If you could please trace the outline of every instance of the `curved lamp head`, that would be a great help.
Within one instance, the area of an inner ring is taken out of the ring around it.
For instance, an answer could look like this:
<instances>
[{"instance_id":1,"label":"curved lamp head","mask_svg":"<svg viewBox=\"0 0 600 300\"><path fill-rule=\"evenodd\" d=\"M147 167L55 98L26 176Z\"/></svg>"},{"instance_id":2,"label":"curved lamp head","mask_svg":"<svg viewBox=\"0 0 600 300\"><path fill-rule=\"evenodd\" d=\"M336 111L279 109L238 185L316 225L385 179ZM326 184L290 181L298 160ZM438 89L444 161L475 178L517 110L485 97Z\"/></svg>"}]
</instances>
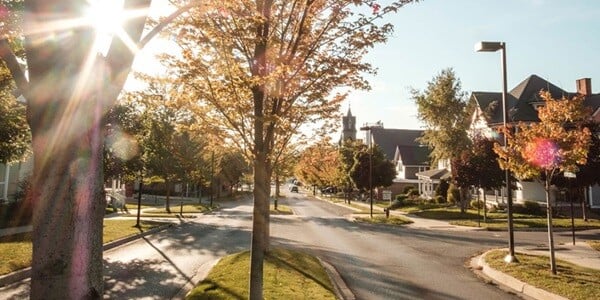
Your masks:
<instances>
[{"instance_id":1,"label":"curved lamp head","mask_svg":"<svg viewBox=\"0 0 600 300\"><path fill-rule=\"evenodd\" d=\"M476 43L474 48L476 52L495 52L499 50L504 49L504 42L496 42L482 41L477 43Z\"/></svg>"}]
</instances>

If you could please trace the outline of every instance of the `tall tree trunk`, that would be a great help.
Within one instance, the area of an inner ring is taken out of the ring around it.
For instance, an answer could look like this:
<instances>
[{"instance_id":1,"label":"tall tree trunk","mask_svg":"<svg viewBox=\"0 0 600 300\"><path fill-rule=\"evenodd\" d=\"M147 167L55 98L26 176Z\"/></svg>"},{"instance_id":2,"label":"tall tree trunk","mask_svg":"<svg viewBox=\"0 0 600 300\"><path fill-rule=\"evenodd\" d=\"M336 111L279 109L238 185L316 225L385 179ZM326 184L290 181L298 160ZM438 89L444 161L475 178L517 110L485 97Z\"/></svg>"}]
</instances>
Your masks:
<instances>
[{"instance_id":1,"label":"tall tree trunk","mask_svg":"<svg viewBox=\"0 0 600 300\"><path fill-rule=\"evenodd\" d=\"M483 189L483 199L484 215L484 223L487 223L487 202L485 189Z\"/></svg>"},{"instance_id":2,"label":"tall tree trunk","mask_svg":"<svg viewBox=\"0 0 600 300\"><path fill-rule=\"evenodd\" d=\"M547 209L547 216L548 238L549 246L550 262L551 270L552 274L556 275L556 271L557 271L556 267L554 245L553 233L552 214L552 206L550 202L550 184L549 179L545 179L545 190ZM549 178L547 173L546 178Z\"/></svg>"},{"instance_id":3,"label":"tall tree trunk","mask_svg":"<svg viewBox=\"0 0 600 300\"><path fill-rule=\"evenodd\" d=\"M168 214L169 213L171 212L170 207L170 193L171 189L170 186L170 182L169 178L165 178L166 193L165 208Z\"/></svg>"},{"instance_id":4,"label":"tall tree trunk","mask_svg":"<svg viewBox=\"0 0 600 300\"><path fill-rule=\"evenodd\" d=\"M31 299L68 299L101 298L103 293L102 242L102 226L105 201L102 197L103 180L102 167L102 152L103 136L101 128L102 108L102 96L94 89L92 77L83 67L87 60L94 68L96 57L91 48L93 35L90 28L78 28L55 32L55 38L48 38L49 33L30 34L25 38L31 88L26 95L28 102L28 121L31 127L34 158L32 197L34 208L32 242L33 246L31 292ZM58 1L26 1L25 6L25 24L47 27L47 22L58 21L63 18L76 19L81 16L82 7L87 2L82 0L59 5ZM94 72L94 81L103 82L103 72Z\"/></svg>"},{"instance_id":5,"label":"tall tree trunk","mask_svg":"<svg viewBox=\"0 0 600 300\"><path fill-rule=\"evenodd\" d=\"M251 247L250 286L249 296L250 300L263 300L263 264L265 255L268 248L269 206L268 198L270 173L268 161L270 141L266 141L264 111L266 98L264 82L252 87L254 107L254 153L255 157L254 168L254 200L253 223ZM262 22L256 29L254 56L251 74L262 82L267 74L267 64L266 60L267 40L269 35L272 0L266 0L257 2L257 11L263 18Z\"/></svg>"}]
</instances>

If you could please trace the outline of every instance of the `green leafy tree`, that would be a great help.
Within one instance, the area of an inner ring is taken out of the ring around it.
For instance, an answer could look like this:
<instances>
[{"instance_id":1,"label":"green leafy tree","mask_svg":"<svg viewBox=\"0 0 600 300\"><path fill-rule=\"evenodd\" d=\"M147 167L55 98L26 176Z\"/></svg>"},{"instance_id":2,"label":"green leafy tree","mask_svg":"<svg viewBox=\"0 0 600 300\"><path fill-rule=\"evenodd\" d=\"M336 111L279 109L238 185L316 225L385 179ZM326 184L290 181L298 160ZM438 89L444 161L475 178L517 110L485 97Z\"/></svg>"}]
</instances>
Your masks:
<instances>
[{"instance_id":1,"label":"green leafy tree","mask_svg":"<svg viewBox=\"0 0 600 300\"><path fill-rule=\"evenodd\" d=\"M354 184L359 190L368 190L370 186L370 177L372 176L372 188L392 186L393 180L397 174L393 163L385 159L385 155L379 146L375 145L371 150L367 147L362 147L355 153L353 166L350 174ZM371 173L371 163L372 165L372 175Z\"/></svg>"},{"instance_id":2,"label":"green leafy tree","mask_svg":"<svg viewBox=\"0 0 600 300\"><path fill-rule=\"evenodd\" d=\"M216 181L216 186L218 187L225 184L229 187L231 194L233 191L233 187L240 183L244 175L250 173L250 167L244 155L238 149L232 148L224 149L224 152L220 155L218 160L216 163Z\"/></svg>"},{"instance_id":3,"label":"green leafy tree","mask_svg":"<svg viewBox=\"0 0 600 300\"><path fill-rule=\"evenodd\" d=\"M464 188L474 186L480 189L487 189L498 188L502 186L505 172L500 167L497 161L499 156L493 151L494 142L485 138L480 136L474 137L471 149L463 151L460 157L456 158L453 162L452 177L457 187ZM484 191L484 205L486 202L486 195ZM484 207L484 219L486 216L486 211Z\"/></svg>"},{"instance_id":4,"label":"green leafy tree","mask_svg":"<svg viewBox=\"0 0 600 300\"><path fill-rule=\"evenodd\" d=\"M591 120L583 126L589 128L591 135L591 141L585 165L578 165L578 169L576 173L576 178L565 178L564 174L556 176L552 179L552 183L562 188L568 189L570 194L572 195L571 201L574 201L573 197L578 198L582 212L582 219L587 221L586 198L583 194L587 188L596 184L600 184L600 176L598 176L598 171L600 168L600 124Z\"/></svg>"},{"instance_id":5,"label":"green leafy tree","mask_svg":"<svg viewBox=\"0 0 600 300\"><path fill-rule=\"evenodd\" d=\"M420 140L430 147L432 150L431 156L435 162L442 160L448 160L453 158L469 147L470 143L467 133L467 129L469 124L469 111L466 99L465 94L461 89L461 83L452 69L444 69L427 84L427 88L423 92L416 90L412 90L412 98L416 103L418 111L418 118L426 125L426 129Z\"/></svg>"},{"instance_id":6,"label":"green leafy tree","mask_svg":"<svg viewBox=\"0 0 600 300\"><path fill-rule=\"evenodd\" d=\"M277 157L274 163L273 168L273 179L275 183L275 200L280 196L280 184L283 179L292 177L294 173L294 165L298 162L299 158L299 151L297 148L300 146L296 143L282 149L280 153ZM275 202L275 206L277 206L277 202Z\"/></svg>"},{"instance_id":7,"label":"green leafy tree","mask_svg":"<svg viewBox=\"0 0 600 300\"><path fill-rule=\"evenodd\" d=\"M103 163L105 180L111 178L120 178L126 181L132 181L139 176L143 167L142 156L142 150L140 140L143 133L143 125L141 121L139 112L131 105L117 104L107 112L104 122L106 130L106 134L104 150L104 159Z\"/></svg>"},{"instance_id":8,"label":"green leafy tree","mask_svg":"<svg viewBox=\"0 0 600 300\"><path fill-rule=\"evenodd\" d=\"M428 83L427 88L423 92L416 90L412 90L412 99L416 102L418 113L418 118L427 126L420 141L426 144L431 150L431 156L434 163L440 161L447 161L451 162L470 146L470 141L467 134L467 130L470 122L470 114L472 106L468 104L464 93L461 89L461 82L456 76L453 70L451 68L443 70ZM464 211L467 205L466 190L463 188L461 192L461 211Z\"/></svg>"},{"instance_id":9,"label":"green leafy tree","mask_svg":"<svg viewBox=\"0 0 600 300\"><path fill-rule=\"evenodd\" d=\"M546 105L538 109L539 122L530 124L519 124L515 132L504 130L508 140L508 147L502 147L498 144L494 145L494 150L500 157L499 163L502 169L510 169L519 179L536 179L543 184L546 196L548 227L548 236L551 272L556 275L556 266L554 254L554 247L552 217L552 204L550 200L551 180L561 172L568 171L572 172L577 170L578 166L586 164L591 143L591 133L588 127L583 126L590 118L591 114L583 105L583 97L577 96L570 98L554 99L549 92L543 91L539 93Z\"/></svg>"},{"instance_id":10,"label":"green leafy tree","mask_svg":"<svg viewBox=\"0 0 600 300\"><path fill-rule=\"evenodd\" d=\"M18 102L12 94L14 87L11 76L7 69L0 65L0 163L5 164L23 160L29 151L31 142L31 136L29 127L26 121L26 108L25 104Z\"/></svg>"},{"instance_id":11,"label":"green leafy tree","mask_svg":"<svg viewBox=\"0 0 600 300\"><path fill-rule=\"evenodd\" d=\"M340 155L340 165L339 163L340 173L339 171L340 176L339 181L341 186L344 187L344 191L345 197L347 202L350 203L350 197L349 193L355 188L354 183L352 179L352 169L354 165L355 160L354 158L357 152L362 148L367 147L360 141L345 140L339 149Z\"/></svg>"}]
</instances>

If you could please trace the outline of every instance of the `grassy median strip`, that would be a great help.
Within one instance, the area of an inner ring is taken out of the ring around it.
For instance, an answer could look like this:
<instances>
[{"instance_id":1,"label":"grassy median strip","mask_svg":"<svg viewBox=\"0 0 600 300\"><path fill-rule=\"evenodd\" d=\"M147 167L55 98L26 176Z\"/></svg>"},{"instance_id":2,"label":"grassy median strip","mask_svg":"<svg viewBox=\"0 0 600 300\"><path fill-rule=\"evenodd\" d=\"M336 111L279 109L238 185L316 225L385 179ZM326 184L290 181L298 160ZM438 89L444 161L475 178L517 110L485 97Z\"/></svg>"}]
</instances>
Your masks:
<instances>
[{"instance_id":1,"label":"grassy median strip","mask_svg":"<svg viewBox=\"0 0 600 300\"><path fill-rule=\"evenodd\" d=\"M293 213L292 209L288 206L279 204L277 205L277 209L275 209L275 207L272 203L270 206L270 214L273 215L292 215Z\"/></svg>"},{"instance_id":2,"label":"grassy median strip","mask_svg":"<svg viewBox=\"0 0 600 300\"><path fill-rule=\"evenodd\" d=\"M4 275L30 266L32 254L31 233L23 233L4 237L0 237L0 275ZM141 221L141 228L133 227L136 223L136 219L126 220L107 220L104 220L103 243L105 243L136 234L147 231L151 229L166 223L147 221Z\"/></svg>"},{"instance_id":3,"label":"grassy median strip","mask_svg":"<svg viewBox=\"0 0 600 300\"><path fill-rule=\"evenodd\" d=\"M468 209L465 213L461 213L459 208L434 208L423 210L412 210L413 214L420 217L431 219L448 221L453 225L467 226L474 227L480 226L492 230L504 230L507 225L505 213L488 213L487 218L487 222L483 222L483 211L480 216L475 209ZM515 213L513 215L514 227L523 229L530 228L547 228L547 220L545 216L539 216ZM574 219L575 227L577 230L596 229L600 228L600 220L592 219L585 221L581 219ZM556 228L571 228L571 218L553 218L553 226Z\"/></svg>"},{"instance_id":4,"label":"grassy median strip","mask_svg":"<svg viewBox=\"0 0 600 300\"><path fill-rule=\"evenodd\" d=\"M264 266L264 282L263 293L264 299L335 299L332 284L323 267L315 257L302 252L283 249L273 249L266 256ZM250 255L249 251L229 255L224 258L211 270L206 279L202 281L187 295L185 299L248 299L248 294Z\"/></svg>"},{"instance_id":5,"label":"grassy median strip","mask_svg":"<svg viewBox=\"0 0 600 300\"><path fill-rule=\"evenodd\" d=\"M413 223L413 221L405 217L401 216L396 216L390 215L389 219L384 216L378 215L377 215L372 218L368 217L359 217L355 218L356 222L375 224L399 225L404 225L408 224Z\"/></svg>"},{"instance_id":6,"label":"grassy median strip","mask_svg":"<svg viewBox=\"0 0 600 300\"><path fill-rule=\"evenodd\" d=\"M523 219L514 218L513 223L514 228L547 228L547 218ZM504 220L488 219L486 223L482 219L479 226L492 230L505 230L507 227L507 222ZM580 219L574 219L574 225L576 230L596 229L600 228L600 220L594 220L584 221ZM571 218L553 218L553 228L571 228ZM479 223L475 220L459 220L450 222L450 224L456 225L477 227Z\"/></svg>"},{"instance_id":7,"label":"grassy median strip","mask_svg":"<svg viewBox=\"0 0 600 300\"><path fill-rule=\"evenodd\" d=\"M485 261L493 268L534 286L562 296L572 300L583 299L597 299L600 288L600 270L596 270L582 267L563 261L557 259L557 275L553 275L550 271L550 264L548 256L536 256L521 254L517 254L520 263L512 264L507 264L502 259L507 255L507 251L503 250L495 250L488 253L485 257Z\"/></svg>"}]
</instances>

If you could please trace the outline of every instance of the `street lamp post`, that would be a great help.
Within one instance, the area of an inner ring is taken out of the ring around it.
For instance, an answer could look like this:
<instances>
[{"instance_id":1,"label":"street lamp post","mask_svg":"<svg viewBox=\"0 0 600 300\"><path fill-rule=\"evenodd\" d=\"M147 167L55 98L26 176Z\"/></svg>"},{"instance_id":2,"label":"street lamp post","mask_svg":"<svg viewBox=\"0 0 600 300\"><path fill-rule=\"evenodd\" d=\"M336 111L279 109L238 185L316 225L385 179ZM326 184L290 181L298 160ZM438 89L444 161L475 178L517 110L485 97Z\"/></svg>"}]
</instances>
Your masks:
<instances>
[{"instance_id":1,"label":"street lamp post","mask_svg":"<svg viewBox=\"0 0 600 300\"><path fill-rule=\"evenodd\" d=\"M508 115L507 100L507 82L506 59L506 44L503 42L495 42L483 41L475 44L475 51L480 52L495 52L501 50L502 77L503 77L502 95L503 115L503 127L507 130ZM507 263L518 262L517 257L516 259L514 248L514 234L513 225L512 206L513 202L511 188L510 177L510 171L507 167L505 171L505 179L507 194L507 210L509 242L509 253L504 259ZM504 146L507 147L507 135L505 132L504 137Z\"/></svg>"},{"instance_id":2,"label":"street lamp post","mask_svg":"<svg viewBox=\"0 0 600 300\"><path fill-rule=\"evenodd\" d=\"M360 130L369 132L369 146L368 144L369 150L369 179L370 201L370 217L372 220L373 216L373 188L372 183L373 173L372 175L373 167L372 162L373 158L372 141L372 127L370 126L364 126L360 128Z\"/></svg>"}]
</instances>

